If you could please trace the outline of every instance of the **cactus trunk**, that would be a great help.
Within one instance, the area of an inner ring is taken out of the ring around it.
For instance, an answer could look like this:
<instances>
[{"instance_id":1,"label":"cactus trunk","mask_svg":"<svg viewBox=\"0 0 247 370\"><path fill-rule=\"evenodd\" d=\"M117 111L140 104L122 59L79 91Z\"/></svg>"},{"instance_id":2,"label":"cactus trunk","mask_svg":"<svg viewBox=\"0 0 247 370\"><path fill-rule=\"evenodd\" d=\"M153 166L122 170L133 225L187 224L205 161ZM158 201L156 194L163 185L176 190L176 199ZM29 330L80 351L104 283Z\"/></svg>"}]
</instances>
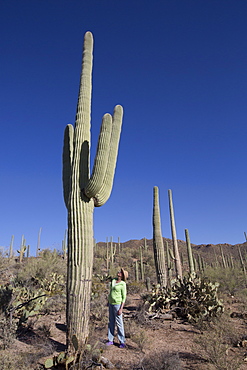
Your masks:
<instances>
[{"instance_id":1,"label":"cactus trunk","mask_svg":"<svg viewBox=\"0 0 247 370\"><path fill-rule=\"evenodd\" d=\"M64 197L65 203L68 210L68 251L67 298L67 346L70 352L77 350L81 351L87 339L89 332L89 321L94 242L93 231L93 215L94 207L102 206L106 202L110 195L112 187L116 163L122 120L122 106L116 106L113 117L109 114L104 115L101 128L93 170L90 177L90 162L91 90L93 38L91 32L86 32L84 39L82 69L75 126L69 125L65 129L63 155L63 175ZM76 341L77 345L73 346Z\"/></svg>"},{"instance_id":2,"label":"cactus trunk","mask_svg":"<svg viewBox=\"0 0 247 370\"><path fill-rule=\"evenodd\" d=\"M159 191L157 186L155 186L153 190L153 242L154 258L156 270L157 281L162 287L166 287L167 285L167 279L164 248L161 226L160 210L159 203Z\"/></svg>"}]
</instances>

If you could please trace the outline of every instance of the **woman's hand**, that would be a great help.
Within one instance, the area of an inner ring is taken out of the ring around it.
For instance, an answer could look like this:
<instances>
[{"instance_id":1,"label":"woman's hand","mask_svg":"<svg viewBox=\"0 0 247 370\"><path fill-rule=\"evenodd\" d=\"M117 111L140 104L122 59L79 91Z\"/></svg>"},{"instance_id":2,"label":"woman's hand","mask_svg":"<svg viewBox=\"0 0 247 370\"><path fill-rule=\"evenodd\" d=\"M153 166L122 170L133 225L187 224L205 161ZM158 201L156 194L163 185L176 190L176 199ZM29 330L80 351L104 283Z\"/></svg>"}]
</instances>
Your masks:
<instances>
[{"instance_id":1,"label":"woman's hand","mask_svg":"<svg viewBox=\"0 0 247 370\"><path fill-rule=\"evenodd\" d=\"M117 311L117 315L119 315L119 317L122 313L122 308L121 308Z\"/></svg>"}]
</instances>

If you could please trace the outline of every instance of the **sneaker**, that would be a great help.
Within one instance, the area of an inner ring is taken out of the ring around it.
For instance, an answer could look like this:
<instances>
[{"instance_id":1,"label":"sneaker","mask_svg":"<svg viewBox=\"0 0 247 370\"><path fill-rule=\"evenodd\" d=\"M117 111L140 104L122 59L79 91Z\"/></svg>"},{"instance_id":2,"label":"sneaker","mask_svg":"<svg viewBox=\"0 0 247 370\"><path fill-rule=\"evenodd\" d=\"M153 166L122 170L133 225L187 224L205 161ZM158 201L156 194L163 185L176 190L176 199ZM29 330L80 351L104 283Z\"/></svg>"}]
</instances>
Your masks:
<instances>
[{"instance_id":1,"label":"sneaker","mask_svg":"<svg viewBox=\"0 0 247 370\"><path fill-rule=\"evenodd\" d=\"M109 346L114 344L113 341L108 341L107 340L106 345Z\"/></svg>"},{"instance_id":2,"label":"sneaker","mask_svg":"<svg viewBox=\"0 0 247 370\"><path fill-rule=\"evenodd\" d=\"M119 348L125 348L125 344L123 343L122 342L119 346Z\"/></svg>"}]
</instances>

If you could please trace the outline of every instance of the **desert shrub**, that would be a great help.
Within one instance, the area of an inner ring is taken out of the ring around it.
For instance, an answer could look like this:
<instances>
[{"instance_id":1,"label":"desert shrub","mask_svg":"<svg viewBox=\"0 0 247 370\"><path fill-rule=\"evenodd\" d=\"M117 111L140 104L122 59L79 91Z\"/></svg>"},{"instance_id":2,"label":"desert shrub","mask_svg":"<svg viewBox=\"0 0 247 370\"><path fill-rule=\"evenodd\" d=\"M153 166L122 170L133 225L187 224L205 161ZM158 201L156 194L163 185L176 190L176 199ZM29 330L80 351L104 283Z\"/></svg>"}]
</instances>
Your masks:
<instances>
[{"instance_id":1,"label":"desert shrub","mask_svg":"<svg viewBox=\"0 0 247 370\"><path fill-rule=\"evenodd\" d=\"M66 295L64 294L55 294L57 295L50 296L46 301L43 308L42 307L41 312L44 316L45 315L53 313L60 313L66 310Z\"/></svg>"},{"instance_id":2,"label":"desert shrub","mask_svg":"<svg viewBox=\"0 0 247 370\"><path fill-rule=\"evenodd\" d=\"M145 291L146 289L145 283L138 281L140 282L134 281L133 281L127 284L127 290L128 294L139 294Z\"/></svg>"},{"instance_id":3,"label":"desert shrub","mask_svg":"<svg viewBox=\"0 0 247 370\"><path fill-rule=\"evenodd\" d=\"M49 338L51 335L51 325L49 324L44 323L40 325L39 325L37 329L37 332L40 337L45 338Z\"/></svg>"},{"instance_id":4,"label":"desert shrub","mask_svg":"<svg viewBox=\"0 0 247 370\"><path fill-rule=\"evenodd\" d=\"M31 286L36 286L38 281L42 281L44 279L48 279L53 273L61 275L65 277L66 275L66 261L60 257L56 250L52 251L46 249L40 253L40 257L36 258L30 258L26 260L24 264L20 265L16 272L16 276L13 283L24 286L30 285Z\"/></svg>"},{"instance_id":5,"label":"desert shrub","mask_svg":"<svg viewBox=\"0 0 247 370\"><path fill-rule=\"evenodd\" d=\"M149 311L153 311L155 312L169 309L175 311L178 317L182 318L192 323L194 323L200 320L209 320L214 317L217 316L223 312L223 304L218 298L217 291L218 287L218 283L212 283L207 279L203 277L201 278L194 276L184 276L183 280L177 279L172 282L171 287L160 287L159 285L155 286L151 293L148 293L143 296L145 303L149 304Z\"/></svg>"},{"instance_id":6,"label":"desert shrub","mask_svg":"<svg viewBox=\"0 0 247 370\"><path fill-rule=\"evenodd\" d=\"M220 318L214 320L207 324L207 327L204 326L203 333L194 338L194 342L198 345L197 350L203 358L211 364L217 369L222 370L235 370L239 368L242 361L242 356L237 356L236 350L231 356L231 351L228 351L229 348L237 345L241 338L241 334L236 330L233 324L229 321L229 317L225 314Z\"/></svg>"},{"instance_id":7,"label":"desert shrub","mask_svg":"<svg viewBox=\"0 0 247 370\"><path fill-rule=\"evenodd\" d=\"M6 350L6 349L10 347L16 337L16 333L17 327L14 323L11 322L9 318L8 319L4 313L0 314L0 349Z\"/></svg>"},{"instance_id":8,"label":"desert shrub","mask_svg":"<svg viewBox=\"0 0 247 370\"><path fill-rule=\"evenodd\" d=\"M91 318L95 321L99 322L102 326L107 325L108 319L108 313L107 298L105 294L103 293L99 295L96 298L91 300L90 309L91 314Z\"/></svg>"},{"instance_id":9,"label":"desert shrub","mask_svg":"<svg viewBox=\"0 0 247 370\"><path fill-rule=\"evenodd\" d=\"M42 342L42 347L36 347L34 352L21 352L17 353L14 351L8 351L0 350L1 364L1 370L36 370L43 369L43 366L41 366L37 364L39 359L44 356L49 354L52 353L49 349L50 345L46 345ZM54 352L54 347L53 350Z\"/></svg>"},{"instance_id":10,"label":"desert shrub","mask_svg":"<svg viewBox=\"0 0 247 370\"><path fill-rule=\"evenodd\" d=\"M93 272L95 274L101 274L103 269L104 269L104 260L100 258L95 258L94 256Z\"/></svg>"},{"instance_id":11,"label":"desert shrub","mask_svg":"<svg viewBox=\"0 0 247 370\"><path fill-rule=\"evenodd\" d=\"M15 369L24 370L29 370L33 369L33 367L27 366L26 360L24 360L23 356L17 355L12 354L14 353L4 351L0 351L1 361L1 370L17 370Z\"/></svg>"},{"instance_id":12,"label":"desert shrub","mask_svg":"<svg viewBox=\"0 0 247 370\"><path fill-rule=\"evenodd\" d=\"M92 299L94 299L103 294L108 295L109 284L110 280L111 279L109 275L101 275L95 274L97 275L93 275L92 280L92 289L91 296L92 294Z\"/></svg>"},{"instance_id":13,"label":"desert shrub","mask_svg":"<svg viewBox=\"0 0 247 370\"><path fill-rule=\"evenodd\" d=\"M136 312L135 313L134 319L137 325L144 327L145 326L152 326L153 324L152 320L148 320L147 318L146 311L146 304L142 304L141 302L137 308Z\"/></svg>"},{"instance_id":14,"label":"desert shrub","mask_svg":"<svg viewBox=\"0 0 247 370\"><path fill-rule=\"evenodd\" d=\"M63 280L63 276L53 273L48 279L44 279L40 281L36 279L37 283L37 287L31 286L23 286L16 283L5 285L7 286L0 286L0 312L3 313L7 320L13 321L19 329L23 324L26 324L29 318L36 315L41 313L44 308L46 302L48 298L60 294L66 296L62 293L65 289L64 281Z\"/></svg>"},{"instance_id":15,"label":"desert shrub","mask_svg":"<svg viewBox=\"0 0 247 370\"><path fill-rule=\"evenodd\" d=\"M137 344L139 350L142 351L143 351L146 346L148 346L149 342L149 339L147 334L145 330L139 328L139 329L135 331L135 333L131 336L131 340Z\"/></svg>"},{"instance_id":16,"label":"desert shrub","mask_svg":"<svg viewBox=\"0 0 247 370\"><path fill-rule=\"evenodd\" d=\"M139 329L139 328L137 324L134 320L126 320L124 321L125 337L127 338L131 338L136 334Z\"/></svg>"},{"instance_id":17,"label":"desert shrub","mask_svg":"<svg viewBox=\"0 0 247 370\"><path fill-rule=\"evenodd\" d=\"M217 281L219 284L219 293L227 294L233 296L237 294L238 293L243 292L243 289L246 293L246 278L243 272L240 267L230 268L216 267L218 268L207 267L204 271L203 275L212 281Z\"/></svg>"},{"instance_id":18,"label":"desert shrub","mask_svg":"<svg viewBox=\"0 0 247 370\"><path fill-rule=\"evenodd\" d=\"M181 362L177 353L174 353L166 351L161 351L163 352L155 352L148 356L145 356L140 365L139 365L135 368L146 370L154 370L152 369L159 370L182 370L182 367Z\"/></svg>"},{"instance_id":19,"label":"desert shrub","mask_svg":"<svg viewBox=\"0 0 247 370\"><path fill-rule=\"evenodd\" d=\"M6 313L7 310L12 298L12 288L7 285L5 286L0 286L0 312L2 313Z\"/></svg>"}]
</instances>

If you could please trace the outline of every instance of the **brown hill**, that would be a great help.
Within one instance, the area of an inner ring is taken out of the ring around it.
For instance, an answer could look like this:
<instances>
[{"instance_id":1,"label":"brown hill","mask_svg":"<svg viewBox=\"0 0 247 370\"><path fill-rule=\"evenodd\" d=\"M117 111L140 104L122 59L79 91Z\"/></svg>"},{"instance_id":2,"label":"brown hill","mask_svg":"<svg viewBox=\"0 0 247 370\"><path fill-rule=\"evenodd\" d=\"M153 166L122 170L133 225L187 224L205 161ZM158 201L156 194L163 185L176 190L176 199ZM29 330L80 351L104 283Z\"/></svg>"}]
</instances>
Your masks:
<instances>
[{"instance_id":1,"label":"brown hill","mask_svg":"<svg viewBox=\"0 0 247 370\"><path fill-rule=\"evenodd\" d=\"M195 258L202 257L205 263L211 265L218 262L220 265L224 257L228 261L232 260L235 261L240 261L239 249L240 250L242 257L246 259L247 253L247 242L243 242L245 243L232 245L227 243L219 244L201 244L199 245L191 244L193 252ZM130 249L137 252L141 246L147 245L148 249L152 249L153 243L153 239L143 239L145 238L139 240L135 239L130 240L125 242L121 242L121 250ZM180 253L183 261L187 261L187 246L185 241L181 240L177 240ZM163 238L165 247L167 242L170 249L174 248L173 247L173 241L167 238ZM102 247L106 246L106 242L98 242L97 245ZM118 242L114 241L113 242L114 245L118 245Z\"/></svg>"}]
</instances>

